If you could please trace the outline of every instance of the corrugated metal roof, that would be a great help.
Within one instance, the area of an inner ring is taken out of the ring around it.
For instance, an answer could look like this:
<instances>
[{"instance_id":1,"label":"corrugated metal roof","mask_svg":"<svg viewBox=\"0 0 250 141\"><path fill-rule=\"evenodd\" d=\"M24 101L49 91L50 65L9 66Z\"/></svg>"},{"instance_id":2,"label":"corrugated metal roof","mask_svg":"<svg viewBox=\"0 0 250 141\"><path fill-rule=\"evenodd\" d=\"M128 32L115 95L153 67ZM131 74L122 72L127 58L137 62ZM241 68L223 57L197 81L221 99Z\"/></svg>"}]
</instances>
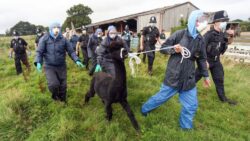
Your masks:
<instances>
[{"instance_id":1,"label":"corrugated metal roof","mask_svg":"<svg viewBox=\"0 0 250 141\"><path fill-rule=\"evenodd\" d=\"M151 14L158 13L166 10L169 9L173 8L187 4L190 4L198 9L199 9L199 8L195 6L195 5L190 2L184 2L186 3L177 4L170 6L166 6L162 8L159 8L151 10L138 13L129 15L116 18L112 19L99 22L93 23L85 26L87 27L91 27L105 24L117 22L136 18L139 16Z\"/></svg>"}]
</instances>

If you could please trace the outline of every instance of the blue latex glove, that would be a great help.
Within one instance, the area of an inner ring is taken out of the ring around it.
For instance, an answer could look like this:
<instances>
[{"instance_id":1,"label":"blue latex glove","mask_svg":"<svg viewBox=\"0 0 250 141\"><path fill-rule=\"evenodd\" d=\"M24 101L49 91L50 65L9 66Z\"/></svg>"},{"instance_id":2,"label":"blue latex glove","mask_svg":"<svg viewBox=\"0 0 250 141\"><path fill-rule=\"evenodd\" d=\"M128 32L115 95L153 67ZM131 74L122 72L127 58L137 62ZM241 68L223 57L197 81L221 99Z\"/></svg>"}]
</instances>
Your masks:
<instances>
[{"instance_id":1,"label":"blue latex glove","mask_svg":"<svg viewBox=\"0 0 250 141\"><path fill-rule=\"evenodd\" d=\"M101 66L98 64L97 63L95 70L95 72L101 72L102 70Z\"/></svg>"},{"instance_id":2,"label":"blue latex glove","mask_svg":"<svg viewBox=\"0 0 250 141\"><path fill-rule=\"evenodd\" d=\"M84 65L79 61L76 61L77 66L81 68L84 68L86 66Z\"/></svg>"},{"instance_id":3,"label":"blue latex glove","mask_svg":"<svg viewBox=\"0 0 250 141\"><path fill-rule=\"evenodd\" d=\"M42 71L42 65L39 63L37 63L36 67L38 72L41 73Z\"/></svg>"}]
</instances>

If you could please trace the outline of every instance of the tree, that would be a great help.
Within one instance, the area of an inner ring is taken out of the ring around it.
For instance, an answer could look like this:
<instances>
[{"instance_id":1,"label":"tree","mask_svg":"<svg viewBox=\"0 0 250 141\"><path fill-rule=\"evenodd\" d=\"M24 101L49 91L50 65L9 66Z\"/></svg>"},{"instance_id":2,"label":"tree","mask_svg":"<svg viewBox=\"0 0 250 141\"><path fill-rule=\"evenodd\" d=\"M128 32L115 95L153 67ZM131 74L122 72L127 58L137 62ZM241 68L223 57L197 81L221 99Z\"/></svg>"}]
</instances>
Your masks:
<instances>
[{"instance_id":1,"label":"tree","mask_svg":"<svg viewBox=\"0 0 250 141\"><path fill-rule=\"evenodd\" d=\"M68 16L64 22L62 27L64 31L66 27L71 27L71 22L73 23L75 27L80 27L84 25L90 24L91 23L91 19L90 19L89 15L93 13L92 9L90 7L86 6L85 6L82 4L77 4L79 5L75 5L66 11L66 12Z\"/></svg>"},{"instance_id":2,"label":"tree","mask_svg":"<svg viewBox=\"0 0 250 141\"><path fill-rule=\"evenodd\" d=\"M250 22L246 21L240 23L241 31L244 32L249 32L250 30Z\"/></svg>"},{"instance_id":3,"label":"tree","mask_svg":"<svg viewBox=\"0 0 250 141\"><path fill-rule=\"evenodd\" d=\"M12 31L17 31L22 35L34 35L36 32L36 26L32 24L31 24L28 22L21 21L19 22L10 29L9 33L11 34L14 32Z\"/></svg>"},{"instance_id":4,"label":"tree","mask_svg":"<svg viewBox=\"0 0 250 141\"><path fill-rule=\"evenodd\" d=\"M39 28L43 31L47 31L46 30L48 31L48 28L41 25L39 25L37 26L28 22L21 21L19 22L15 25L9 29L6 30L5 33L7 36L11 36L13 32L13 31L17 31L22 35L32 35L36 34L36 29Z\"/></svg>"},{"instance_id":5,"label":"tree","mask_svg":"<svg viewBox=\"0 0 250 141\"><path fill-rule=\"evenodd\" d=\"M5 35L10 36L10 31L11 30L7 29L6 28Z\"/></svg>"},{"instance_id":6,"label":"tree","mask_svg":"<svg viewBox=\"0 0 250 141\"><path fill-rule=\"evenodd\" d=\"M171 33L172 35L175 31L187 28L187 20L186 20L182 18L178 21L180 22L180 26L172 27L171 29Z\"/></svg>"},{"instance_id":7,"label":"tree","mask_svg":"<svg viewBox=\"0 0 250 141\"><path fill-rule=\"evenodd\" d=\"M240 19L237 19L233 20L233 22L242 22L244 21Z\"/></svg>"},{"instance_id":8,"label":"tree","mask_svg":"<svg viewBox=\"0 0 250 141\"><path fill-rule=\"evenodd\" d=\"M47 27L45 27L41 25L37 25L36 28L37 30L38 28L41 29L43 31L48 31L50 29Z\"/></svg>"}]
</instances>

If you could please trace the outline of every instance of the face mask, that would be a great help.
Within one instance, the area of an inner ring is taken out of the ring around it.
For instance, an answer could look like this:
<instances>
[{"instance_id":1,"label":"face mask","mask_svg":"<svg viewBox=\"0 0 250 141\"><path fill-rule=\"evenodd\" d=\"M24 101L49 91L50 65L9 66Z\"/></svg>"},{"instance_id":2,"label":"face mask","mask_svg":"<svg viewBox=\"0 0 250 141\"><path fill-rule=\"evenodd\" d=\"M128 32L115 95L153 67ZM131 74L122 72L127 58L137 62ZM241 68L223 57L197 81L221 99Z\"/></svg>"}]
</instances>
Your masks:
<instances>
[{"instance_id":1,"label":"face mask","mask_svg":"<svg viewBox=\"0 0 250 141\"><path fill-rule=\"evenodd\" d=\"M54 36L58 36L60 29L56 27L57 28L53 28L52 31L54 35Z\"/></svg>"},{"instance_id":2,"label":"face mask","mask_svg":"<svg viewBox=\"0 0 250 141\"><path fill-rule=\"evenodd\" d=\"M17 40L18 38L18 36L14 36L14 39Z\"/></svg>"},{"instance_id":3,"label":"face mask","mask_svg":"<svg viewBox=\"0 0 250 141\"><path fill-rule=\"evenodd\" d=\"M109 34L110 38L113 39L116 37L116 34Z\"/></svg>"},{"instance_id":4,"label":"face mask","mask_svg":"<svg viewBox=\"0 0 250 141\"><path fill-rule=\"evenodd\" d=\"M205 28L206 30L206 28L208 24L208 23L209 22L205 21L201 23L198 23L198 26L196 28L198 32L202 32Z\"/></svg>"},{"instance_id":5,"label":"face mask","mask_svg":"<svg viewBox=\"0 0 250 141\"><path fill-rule=\"evenodd\" d=\"M86 34L86 31L82 31L83 34Z\"/></svg>"},{"instance_id":6,"label":"face mask","mask_svg":"<svg viewBox=\"0 0 250 141\"><path fill-rule=\"evenodd\" d=\"M96 36L100 38L102 36L99 34Z\"/></svg>"},{"instance_id":7,"label":"face mask","mask_svg":"<svg viewBox=\"0 0 250 141\"><path fill-rule=\"evenodd\" d=\"M227 22L221 22L220 24L220 28L223 33L226 29L227 23Z\"/></svg>"},{"instance_id":8,"label":"face mask","mask_svg":"<svg viewBox=\"0 0 250 141\"><path fill-rule=\"evenodd\" d=\"M40 36L43 34L39 33L36 35Z\"/></svg>"}]
</instances>

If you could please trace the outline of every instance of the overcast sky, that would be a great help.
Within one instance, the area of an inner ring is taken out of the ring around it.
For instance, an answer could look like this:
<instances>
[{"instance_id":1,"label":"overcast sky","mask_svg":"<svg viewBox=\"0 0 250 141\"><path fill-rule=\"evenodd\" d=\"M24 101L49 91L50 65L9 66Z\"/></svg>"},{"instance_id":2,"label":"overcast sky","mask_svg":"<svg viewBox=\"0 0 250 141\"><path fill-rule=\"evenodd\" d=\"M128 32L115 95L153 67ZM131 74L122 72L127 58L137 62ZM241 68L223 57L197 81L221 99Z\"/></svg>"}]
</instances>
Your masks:
<instances>
[{"instance_id":1,"label":"overcast sky","mask_svg":"<svg viewBox=\"0 0 250 141\"><path fill-rule=\"evenodd\" d=\"M52 21L58 21L62 23L65 19L67 17L66 10L72 6L80 3L89 6L94 12L91 16L92 22L96 22L126 15L145 11L166 6L173 5L173 4L186 2L186 0L121 0L58 0L0 0L0 33L5 33L6 29L10 28L14 25L21 20L23 21L27 21L33 24L40 25L48 26ZM227 10L228 14L231 19L240 19L247 20L250 16L249 10L250 6L250 0L189 0L196 6L205 11L210 11Z\"/></svg>"}]
</instances>

